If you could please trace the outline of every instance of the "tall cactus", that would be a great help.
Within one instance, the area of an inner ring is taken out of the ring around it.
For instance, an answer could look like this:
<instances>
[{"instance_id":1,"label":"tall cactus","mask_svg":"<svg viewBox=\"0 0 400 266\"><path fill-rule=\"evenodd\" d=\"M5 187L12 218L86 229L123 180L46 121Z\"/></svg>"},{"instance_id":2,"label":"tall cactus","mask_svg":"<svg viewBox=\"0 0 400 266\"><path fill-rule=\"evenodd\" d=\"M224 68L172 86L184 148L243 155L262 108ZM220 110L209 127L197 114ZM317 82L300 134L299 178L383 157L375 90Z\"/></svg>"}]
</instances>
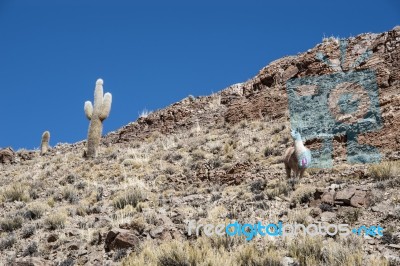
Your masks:
<instances>
[{"instance_id":1,"label":"tall cactus","mask_svg":"<svg viewBox=\"0 0 400 266\"><path fill-rule=\"evenodd\" d=\"M42 135L41 144L41 153L39 154L44 155L47 153L47 152L49 148L50 133L49 131L45 131Z\"/></svg>"},{"instance_id":2,"label":"tall cactus","mask_svg":"<svg viewBox=\"0 0 400 266\"><path fill-rule=\"evenodd\" d=\"M86 116L90 121L87 143L87 150L84 155L89 158L93 158L97 157L98 148L99 146L102 134L103 122L109 115L111 107L112 99L112 95L109 93L105 93L103 97L103 79L97 79L96 84L94 95L94 105L89 101L85 101L84 109Z\"/></svg>"}]
</instances>

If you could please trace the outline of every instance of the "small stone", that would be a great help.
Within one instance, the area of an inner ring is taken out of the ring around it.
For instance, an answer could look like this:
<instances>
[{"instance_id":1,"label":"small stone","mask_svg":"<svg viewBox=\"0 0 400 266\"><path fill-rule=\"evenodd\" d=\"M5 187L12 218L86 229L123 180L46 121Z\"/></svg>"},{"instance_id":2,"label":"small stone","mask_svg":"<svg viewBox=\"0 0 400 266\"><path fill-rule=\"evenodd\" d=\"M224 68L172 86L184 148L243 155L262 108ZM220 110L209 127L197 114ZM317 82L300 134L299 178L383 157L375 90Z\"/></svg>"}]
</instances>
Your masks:
<instances>
[{"instance_id":1,"label":"small stone","mask_svg":"<svg viewBox=\"0 0 400 266\"><path fill-rule=\"evenodd\" d=\"M321 209L319 208L312 208L310 212L310 215L314 218L318 217L321 213Z\"/></svg>"},{"instance_id":2,"label":"small stone","mask_svg":"<svg viewBox=\"0 0 400 266\"><path fill-rule=\"evenodd\" d=\"M381 212L381 209L379 207L375 206L370 209L374 212Z\"/></svg>"},{"instance_id":3,"label":"small stone","mask_svg":"<svg viewBox=\"0 0 400 266\"><path fill-rule=\"evenodd\" d=\"M50 234L47 239L48 244L49 243L56 242L58 239L58 235L54 234Z\"/></svg>"},{"instance_id":4,"label":"small stone","mask_svg":"<svg viewBox=\"0 0 400 266\"><path fill-rule=\"evenodd\" d=\"M164 230L164 227L163 226L159 226L157 227L156 227L151 230L150 231L150 236L153 238L155 238L159 237Z\"/></svg>"},{"instance_id":5,"label":"small stone","mask_svg":"<svg viewBox=\"0 0 400 266\"><path fill-rule=\"evenodd\" d=\"M80 235L80 234L79 230L75 229L73 229L69 231L68 230L68 234L67 232L68 236L72 237L70 236L76 236Z\"/></svg>"},{"instance_id":6,"label":"small stone","mask_svg":"<svg viewBox=\"0 0 400 266\"><path fill-rule=\"evenodd\" d=\"M398 249L400 249L400 245L396 244L389 244L388 247Z\"/></svg>"},{"instance_id":7,"label":"small stone","mask_svg":"<svg viewBox=\"0 0 400 266\"><path fill-rule=\"evenodd\" d=\"M337 184L331 184L330 189L335 191L336 190L340 188L341 187Z\"/></svg>"},{"instance_id":8,"label":"small stone","mask_svg":"<svg viewBox=\"0 0 400 266\"><path fill-rule=\"evenodd\" d=\"M68 246L68 250L79 250L79 246L76 244L72 244Z\"/></svg>"},{"instance_id":9,"label":"small stone","mask_svg":"<svg viewBox=\"0 0 400 266\"><path fill-rule=\"evenodd\" d=\"M281 265L284 266L297 266L300 264L296 262L293 258L289 257L284 257L281 261Z\"/></svg>"}]
</instances>

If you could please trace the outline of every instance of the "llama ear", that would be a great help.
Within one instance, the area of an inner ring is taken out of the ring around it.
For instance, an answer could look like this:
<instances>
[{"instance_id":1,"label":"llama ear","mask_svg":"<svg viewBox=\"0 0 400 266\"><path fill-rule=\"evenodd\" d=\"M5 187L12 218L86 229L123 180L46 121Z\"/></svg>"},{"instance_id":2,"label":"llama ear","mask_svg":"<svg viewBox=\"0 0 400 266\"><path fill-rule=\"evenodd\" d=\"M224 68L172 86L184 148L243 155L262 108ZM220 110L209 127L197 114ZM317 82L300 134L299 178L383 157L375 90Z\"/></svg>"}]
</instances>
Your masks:
<instances>
[{"instance_id":1,"label":"llama ear","mask_svg":"<svg viewBox=\"0 0 400 266\"><path fill-rule=\"evenodd\" d=\"M291 136L294 138L296 138L297 133L296 129L292 129L291 132Z\"/></svg>"}]
</instances>

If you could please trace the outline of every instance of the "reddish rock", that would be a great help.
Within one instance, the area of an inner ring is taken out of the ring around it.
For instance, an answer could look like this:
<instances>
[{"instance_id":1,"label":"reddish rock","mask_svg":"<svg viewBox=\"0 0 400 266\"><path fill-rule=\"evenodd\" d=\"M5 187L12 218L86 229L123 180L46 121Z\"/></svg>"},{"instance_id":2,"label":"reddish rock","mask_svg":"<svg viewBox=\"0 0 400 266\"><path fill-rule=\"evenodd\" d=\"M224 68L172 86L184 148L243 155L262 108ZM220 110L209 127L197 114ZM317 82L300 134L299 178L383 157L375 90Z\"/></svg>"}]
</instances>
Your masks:
<instances>
[{"instance_id":1,"label":"reddish rock","mask_svg":"<svg viewBox=\"0 0 400 266\"><path fill-rule=\"evenodd\" d=\"M324 203L330 204L334 204L335 198L335 192L331 191L327 191L329 192L326 192L322 195L321 200Z\"/></svg>"},{"instance_id":2,"label":"reddish rock","mask_svg":"<svg viewBox=\"0 0 400 266\"><path fill-rule=\"evenodd\" d=\"M138 246L139 242L139 240L137 236L130 231L129 230L119 229L113 229L107 234L105 242L105 251L108 252L111 250L120 249L133 248Z\"/></svg>"},{"instance_id":3,"label":"reddish rock","mask_svg":"<svg viewBox=\"0 0 400 266\"><path fill-rule=\"evenodd\" d=\"M337 192L335 198L335 202L339 203L341 205L349 206L350 204L351 199L355 193L356 190L352 188L348 188Z\"/></svg>"},{"instance_id":4,"label":"reddish rock","mask_svg":"<svg viewBox=\"0 0 400 266\"><path fill-rule=\"evenodd\" d=\"M350 205L354 207L367 207L369 204L369 197L367 196L367 192L359 190L356 190L354 195L351 199L350 201Z\"/></svg>"}]
</instances>

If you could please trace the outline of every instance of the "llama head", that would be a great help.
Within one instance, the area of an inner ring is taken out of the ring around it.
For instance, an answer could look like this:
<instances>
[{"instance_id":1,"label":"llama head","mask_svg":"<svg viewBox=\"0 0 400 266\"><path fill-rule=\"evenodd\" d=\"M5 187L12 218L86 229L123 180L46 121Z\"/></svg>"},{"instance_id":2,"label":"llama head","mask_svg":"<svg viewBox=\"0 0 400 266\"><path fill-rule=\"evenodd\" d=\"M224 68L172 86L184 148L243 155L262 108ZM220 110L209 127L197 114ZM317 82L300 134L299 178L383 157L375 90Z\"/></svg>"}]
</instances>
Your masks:
<instances>
[{"instance_id":1,"label":"llama head","mask_svg":"<svg viewBox=\"0 0 400 266\"><path fill-rule=\"evenodd\" d=\"M299 132L295 129L292 129L291 131L291 135L294 140L301 140L301 136Z\"/></svg>"}]
</instances>

